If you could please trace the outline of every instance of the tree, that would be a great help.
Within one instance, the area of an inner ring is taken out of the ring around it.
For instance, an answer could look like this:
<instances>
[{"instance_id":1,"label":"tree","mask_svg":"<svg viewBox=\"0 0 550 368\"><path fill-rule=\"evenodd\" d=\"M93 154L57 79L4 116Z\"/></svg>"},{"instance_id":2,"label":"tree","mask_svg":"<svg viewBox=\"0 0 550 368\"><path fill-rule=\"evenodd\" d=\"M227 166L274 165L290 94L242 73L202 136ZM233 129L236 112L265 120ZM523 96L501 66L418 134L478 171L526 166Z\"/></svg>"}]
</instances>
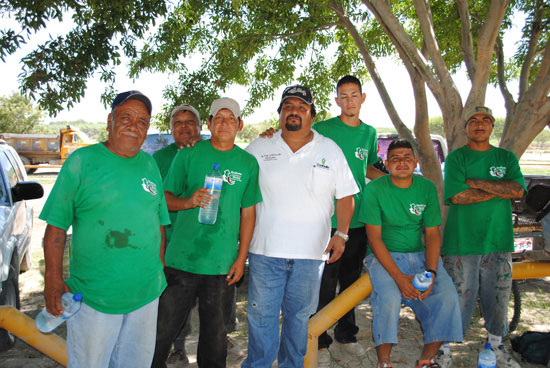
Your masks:
<instances>
[{"instance_id":1,"label":"tree","mask_svg":"<svg viewBox=\"0 0 550 368\"><path fill-rule=\"evenodd\" d=\"M550 7L546 0L459 0L452 2L445 0L307 0L289 1L217 0L207 1L187 0L165 7L157 2L150 6L134 2L126 13L120 2L82 5L49 5L48 9L79 9L73 17L77 26L64 38L57 38L43 45L24 59L23 90L40 96L41 103L52 111L58 111L62 103L70 104L82 96L85 81L93 70L100 70L107 81L112 80L108 63L120 62L120 51L131 57L130 76L137 77L142 71L169 71L179 75L177 82L165 90L165 97L173 103L166 106L160 119L165 121L172 106L183 101L193 103L204 114L210 101L234 83L248 86L250 95L245 113L257 108L264 99L273 97L277 88L296 80L313 88L319 111L325 110L336 80L344 74L352 73L364 79L368 74L375 84L393 124L401 137L411 140L417 148L423 173L435 182L442 194L442 175L430 138L426 88L433 94L442 112L445 133L451 150L465 143L463 110L484 102L488 83L498 84L506 101L507 115L500 145L520 155L548 122L550 111L550 26ZM416 110L414 135L403 123L375 65L380 56L399 56L409 74L414 93ZM502 39L519 13L526 15L522 40L513 58L505 58ZM464 102L452 78L463 63L471 82L471 88ZM153 15L164 17L158 29L143 44L140 38L144 35L141 27L150 25ZM53 17L48 11L37 12L34 5L32 14L41 21ZM12 1L8 13L26 14L17 1ZM516 98L510 93L508 83L519 80L519 92ZM27 26L28 19L22 17L22 28L35 29ZM192 59L201 63L194 69ZM10 47L3 47L3 53L11 51Z\"/></svg>"},{"instance_id":2,"label":"tree","mask_svg":"<svg viewBox=\"0 0 550 368\"><path fill-rule=\"evenodd\" d=\"M13 93L10 97L0 97L0 132L11 133L25 133L34 132L43 118L43 112L40 108L36 108L32 105L32 101L28 98L17 93Z\"/></svg>"}]
</instances>

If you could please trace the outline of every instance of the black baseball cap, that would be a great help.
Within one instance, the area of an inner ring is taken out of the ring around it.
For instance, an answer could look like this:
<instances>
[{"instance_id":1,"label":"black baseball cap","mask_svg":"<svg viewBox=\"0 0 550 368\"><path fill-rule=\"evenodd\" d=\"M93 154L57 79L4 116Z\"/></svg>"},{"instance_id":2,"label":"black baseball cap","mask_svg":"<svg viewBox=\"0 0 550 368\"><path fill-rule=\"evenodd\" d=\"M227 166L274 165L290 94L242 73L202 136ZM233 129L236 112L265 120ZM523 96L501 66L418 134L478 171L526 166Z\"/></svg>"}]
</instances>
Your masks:
<instances>
[{"instance_id":1,"label":"black baseball cap","mask_svg":"<svg viewBox=\"0 0 550 368\"><path fill-rule=\"evenodd\" d=\"M307 104L311 106L311 116L315 116L316 112L314 103L314 99L311 92L309 88L299 85L294 85L286 88L283 92L280 104L277 111L280 113L282 106L283 102L289 98L299 98Z\"/></svg>"},{"instance_id":2,"label":"black baseball cap","mask_svg":"<svg viewBox=\"0 0 550 368\"><path fill-rule=\"evenodd\" d=\"M127 100L134 99L139 101L143 103L146 107L148 111L149 115L151 115L152 109L152 105L148 97L139 91L135 90L131 90L124 92L120 93L116 96L111 105L112 110L126 102Z\"/></svg>"}]
</instances>

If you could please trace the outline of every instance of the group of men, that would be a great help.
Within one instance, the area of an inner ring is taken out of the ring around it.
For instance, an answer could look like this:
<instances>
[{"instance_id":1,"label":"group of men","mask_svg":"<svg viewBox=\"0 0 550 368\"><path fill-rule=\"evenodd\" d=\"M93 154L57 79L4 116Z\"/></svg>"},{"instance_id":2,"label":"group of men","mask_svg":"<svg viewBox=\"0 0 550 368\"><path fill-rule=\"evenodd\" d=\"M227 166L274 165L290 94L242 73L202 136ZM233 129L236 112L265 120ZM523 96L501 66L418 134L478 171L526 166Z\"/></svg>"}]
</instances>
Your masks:
<instances>
[{"instance_id":1,"label":"group of men","mask_svg":"<svg viewBox=\"0 0 550 368\"><path fill-rule=\"evenodd\" d=\"M425 345L415 367L435 367L450 363L449 342L460 342L470 322L478 294L490 341L499 357L499 366L518 366L504 350L501 339L507 333L506 310L511 284L512 223L510 199L521 197L525 187L516 156L489 144L494 118L490 110L480 106L465 115L468 144L448 155L445 170L445 201L451 205L442 247L439 230L441 218L436 188L429 180L412 175L418 161L410 142L398 140L389 145L386 163L389 176L371 166L378 161L376 131L358 118L365 97L359 79L345 75L336 86L336 100L342 115L313 125L316 110L313 95L307 87L296 85L284 89L278 110L281 129L269 138L257 138L244 150L235 145L235 137L244 125L238 103L229 97L212 101L207 124L212 134L211 140L199 141L200 115L193 106L184 104L173 109L170 125L176 142L151 157L140 150L149 128L151 101L139 91L122 92L113 101L108 120L108 141L74 151L65 163L40 217L48 223L44 239L46 308L56 316L62 312L60 298L67 291L83 293L82 310L67 321L67 347L70 367L165 367L173 343L182 332L197 298L200 325L197 362L201 367L226 367L227 328L234 302L235 284L243 277L246 259L249 263L248 308L248 354L242 367L270 367L277 358L279 367L302 367L307 345L308 319L335 297L337 285L342 291L359 278L364 264L372 283L373 335L380 367L391 367L390 352L396 342L400 303L411 306L423 326ZM213 198L202 184L215 163L224 174L217 219L213 226L198 222L198 214ZM352 354L365 353L356 338L358 330L353 309L337 322L333 338ZM73 225L70 277L64 281L62 268L67 229ZM433 285L423 293L412 287L413 274L426 270L433 274ZM326 333L319 337L320 364L324 364L332 338Z\"/></svg>"}]
</instances>

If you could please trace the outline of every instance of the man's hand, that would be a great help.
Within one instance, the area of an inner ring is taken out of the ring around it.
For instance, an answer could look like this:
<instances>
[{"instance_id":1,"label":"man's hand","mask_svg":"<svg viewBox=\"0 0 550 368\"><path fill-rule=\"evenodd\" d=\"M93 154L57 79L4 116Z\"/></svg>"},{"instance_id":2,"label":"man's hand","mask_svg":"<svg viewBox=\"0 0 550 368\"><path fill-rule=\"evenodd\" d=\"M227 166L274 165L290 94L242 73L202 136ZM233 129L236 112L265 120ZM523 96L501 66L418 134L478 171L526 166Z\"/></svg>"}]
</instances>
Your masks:
<instances>
[{"instance_id":1,"label":"man's hand","mask_svg":"<svg viewBox=\"0 0 550 368\"><path fill-rule=\"evenodd\" d=\"M264 138L272 138L272 137L278 130L273 128L269 128L263 132L259 135L259 137Z\"/></svg>"},{"instance_id":2,"label":"man's hand","mask_svg":"<svg viewBox=\"0 0 550 368\"><path fill-rule=\"evenodd\" d=\"M195 137L190 137L186 138L183 142L177 143L178 149L180 149L192 147L198 142L201 141L201 137L199 136L193 136Z\"/></svg>"},{"instance_id":3,"label":"man's hand","mask_svg":"<svg viewBox=\"0 0 550 368\"><path fill-rule=\"evenodd\" d=\"M331 257L325 262L328 264L336 262L342 255L345 249L345 241L342 237L338 235L334 235L330 240L328 245L324 253L325 254L329 254L332 250L332 254Z\"/></svg>"},{"instance_id":4,"label":"man's hand","mask_svg":"<svg viewBox=\"0 0 550 368\"><path fill-rule=\"evenodd\" d=\"M401 273L395 280L401 292L402 296L406 299L419 299L421 292L415 288L412 283L414 276Z\"/></svg>"},{"instance_id":5,"label":"man's hand","mask_svg":"<svg viewBox=\"0 0 550 368\"><path fill-rule=\"evenodd\" d=\"M191 197L188 197L189 205L187 208L193 208L197 207L206 208L210 203L213 198L214 197L208 193L210 189L204 188L199 188L199 189L195 191Z\"/></svg>"},{"instance_id":6,"label":"man's hand","mask_svg":"<svg viewBox=\"0 0 550 368\"><path fill-rule=\"evenodd\" d=\"M47 274L45 277L45 284L44 293L47 312L55 316L59 316L63 313L63 309L61 304L61 300L62 296L65 292L70 292L70 290L63 280L62 278L49 277Z\"/></svg>"},{"instance_id":7,"label":"man's hand","mask_svg":"<svg viewBox=\"0 0 550 368\"><path fill-rule=\"evenodd\" d=\"M420 294L422 295L419 296L419 300L424 300L428 297L431 292L432 289L435 282L435 277L436 277L432 272L432 283L431 283L429 288Z\"/></svg>"},{"instance_id":8,"label":"man's hand","mask_svg":"<svg viewBox=\"0 0 550 368\"><path fill-rule=\"evenodd\" d=\"M231 285L237 283L242 277L244 273L245 262L241 262L238 258L231 267L227 276L226 279L228 281L228 285Z\"/></svg>"}]
</instances>

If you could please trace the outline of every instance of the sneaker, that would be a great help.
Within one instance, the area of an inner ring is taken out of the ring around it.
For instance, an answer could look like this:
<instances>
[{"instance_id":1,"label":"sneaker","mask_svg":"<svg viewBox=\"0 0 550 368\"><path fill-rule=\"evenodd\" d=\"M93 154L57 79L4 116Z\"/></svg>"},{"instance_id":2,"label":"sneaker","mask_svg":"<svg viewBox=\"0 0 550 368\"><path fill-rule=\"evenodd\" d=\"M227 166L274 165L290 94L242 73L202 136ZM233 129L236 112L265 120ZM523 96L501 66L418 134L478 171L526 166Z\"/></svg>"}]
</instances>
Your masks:
<instances>
[{"instance_id":1,"label":"sneaker","mask_svg":"<svg viewBox=\"0 0 550 368\"><path fill-rule=\"evenodd\" d=\"M245 354L241 348L236 344L228 336L227 339L227 354L236 357L241 358L245 357Z\"/></svg>"},{"instance_id":2,"label":"sneaker","mask_svg":"<svg viewBox=\"0 0 550 368\"><path fill-rule=\"evenodd\" d=\"M340 344L342 343L339 344L342 350L347 353L356 356L361 356L366 355L366 351L365 349L360 343L354 342L355 343Z\"/></svg>"},{"instance_id":3,"label":"sneaker","mask_svg":"<svg viewBox=\"0 0 550 368\"><path fill-rule=\"evenodd\" d=\"M495 353L497 361L497 366L500 368L521 368L520 364L515 360L511 354L507 352L506 347L502 344L497 347L492 347L492 349Z\"/></svg>"},{"instance_id":4,"label":"sneaker","mask_svg":"<svg viewBox=\"0 0 550 368\"><path fill-rule=\"evenodd\" d=\"M436 362L435 357L435 356L428 360L417 360L416 363L415 367L418 368L441 368L441 366Z\"/></svg>"},{"instance_id":5,"label":"sneaker","mask_svg":"<svg viewBox=\"0 0 550 368\"><path fill-rule=\"evenodd\" d=\"M323 348L318 350L318 354L317 358L318 362L318 367L321 368L326 368L330 367L331 360L331 356L329 351L327 348Z\"/></svg>"},{"instance_id":6,"label":"sneaker","mask_svg":"<svg viewBox=\"0 0 550 368\"><path fill-rule=\"evenodd\" d=\"M170 355L165 363L170 364L174 364L178 363L179 366L185 366L189 364L189 360L186 354L185 350L174 350Z\"/></svg>"},{"instance_id":7,"label":"sneaker","mask_svg":"<svg viewBox=\"0 0 550 368\"><path fill-rule=\"evenodd\" d=\"M436 353L435 357L435 361L439 364L441 368L450 368L452 365L452 356L450 346L449 344L442 344L440 350Z\"/></svg>"}]
</instances>

